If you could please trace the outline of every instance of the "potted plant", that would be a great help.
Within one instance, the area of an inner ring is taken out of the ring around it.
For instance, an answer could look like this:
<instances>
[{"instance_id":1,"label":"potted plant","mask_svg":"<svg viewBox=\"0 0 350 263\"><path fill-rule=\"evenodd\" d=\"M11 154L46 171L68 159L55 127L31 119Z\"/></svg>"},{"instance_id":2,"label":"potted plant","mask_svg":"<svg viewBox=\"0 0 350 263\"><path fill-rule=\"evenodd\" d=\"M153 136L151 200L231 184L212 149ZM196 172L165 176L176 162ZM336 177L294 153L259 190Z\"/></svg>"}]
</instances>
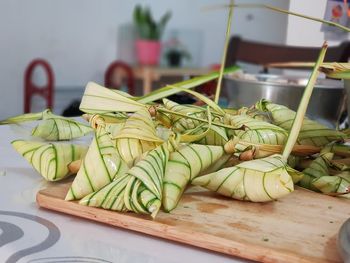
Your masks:
<instances>
[{"instance_id":1,"label":"potted plant","mask_svg":"<svg viewBox=\"0 0 350 263\"><path fill-rule=\"evenodd\" d=\"M171 16L171 12L169 11L162 16L158 22L155 21L149 8L147 7L144 8L139 5L137 5L134 10L133 16L135 25L138 33L138 38L136 42L136 47L137 57L140 64L145 65L158 65L161 49L161 44L160 40L164 31L165 27Z\"/></svg>"},{"instance_id":2,"label":"potted plant","mask_svg":"<svg viewBox=\"0 0 350 263\"><path fill-rule=\"evenodd\" d=\"M191 57L190 53L189 53L184 45L179 41L177 37L172 37L169 41L165 43L166 52L164 54L165 57L169 66L172 67L178 67L182 65L182 59L184 58L189 60Z\"/></svg>"}]
</instances>

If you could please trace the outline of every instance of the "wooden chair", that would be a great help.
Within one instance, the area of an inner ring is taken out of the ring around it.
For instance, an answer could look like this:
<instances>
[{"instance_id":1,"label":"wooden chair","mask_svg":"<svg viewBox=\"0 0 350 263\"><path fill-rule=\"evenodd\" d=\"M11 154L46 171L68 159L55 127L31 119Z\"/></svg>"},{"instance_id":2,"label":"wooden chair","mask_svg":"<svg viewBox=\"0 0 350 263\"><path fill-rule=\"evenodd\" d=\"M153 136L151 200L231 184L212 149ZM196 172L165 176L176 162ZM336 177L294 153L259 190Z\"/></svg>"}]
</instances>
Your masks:
<instances>
[{"instance_id":1,"label":"wooden chair","mask_svg":"<svg viewBox=\"0 0 350 263\"><path fill-rule=\"evenodd\" d=\"M320 47L308 47L286 46L277 45L245 40L234 35L230 40L227 53L226 66L230 66L235 65L239 61L263 66L263 72L267 73L268 69L266 65L270 63L295 62L312 62L316 60L320 51ZM342 43L338 46L328 48L325 59L326 62L348 62L350 55L350 42L347 41Z\"/></svg>"},{"instance_id":2,"label":"wooden chair","mask_svg":"<svg viewBox=\"0 0 350 263\"><path fill-rule=\"evenodd\" d=\"M53 103L54 81L54 76L53 71L49 63L42 59L35 59L30 63L26 69L25 73L24 84L24 112L28 114L31 110L31 104L32 96L36 94L42 97L46 100L47 108L53 109ZM47 82L42 88L33 83L32 78L35 68L39 66L43 68L47 78Z\"/></svg>"},{"instance_id":3,"label":"wooden chair","mask_svg":"<svg viewBox=\"0 0 350 263\"><path fill-rule=\"evenodd\" d=\"M126 91L131 95L135 96L135 82L134 75L132 69L129 65L124 62L120 61L113 61L108 67L105 73L105 85L107 88L120 89L121 89L123 85L126 85L128 90Z\"/></svg>"}]
</instances>

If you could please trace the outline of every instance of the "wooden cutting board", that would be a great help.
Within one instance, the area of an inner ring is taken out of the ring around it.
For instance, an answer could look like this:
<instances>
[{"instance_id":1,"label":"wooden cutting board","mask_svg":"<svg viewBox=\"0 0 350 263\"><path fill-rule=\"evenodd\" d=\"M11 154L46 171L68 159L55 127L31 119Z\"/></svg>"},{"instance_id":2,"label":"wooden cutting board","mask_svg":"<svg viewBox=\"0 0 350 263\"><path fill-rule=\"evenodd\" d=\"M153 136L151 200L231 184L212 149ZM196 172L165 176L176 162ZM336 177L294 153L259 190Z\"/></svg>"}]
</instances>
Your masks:
<instances>
[{"instance_id":1,"label":"wooden cutting board","mask_svg":"<svg viewBox=\"0 0 350 263\"><path fill-rule=\"evenodd\" d=\"M131 230L231 255L264 262L341 262L336 245L337 235L342 223L350 216L350 200L326 196L298 188L290 195L280 200L267 203L254 203L238 201L223 197L199 188L193 188L186 192L178 206L172 213L160 212L154 220L147 216L130 213L121 213L80 205L76 202L66 202L64 198L68 190L70 183L54 185L37 193L37 202L41 207Z\"/></svg>"}]
</instances>

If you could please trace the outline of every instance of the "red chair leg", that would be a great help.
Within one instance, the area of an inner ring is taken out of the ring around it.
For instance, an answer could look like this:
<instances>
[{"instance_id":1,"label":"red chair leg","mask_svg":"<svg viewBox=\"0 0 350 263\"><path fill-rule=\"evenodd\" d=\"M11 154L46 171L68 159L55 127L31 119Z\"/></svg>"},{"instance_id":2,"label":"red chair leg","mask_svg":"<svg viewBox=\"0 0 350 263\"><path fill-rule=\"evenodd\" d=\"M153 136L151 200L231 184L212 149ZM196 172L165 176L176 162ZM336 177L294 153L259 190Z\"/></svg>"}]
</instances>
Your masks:
<instances>
[{"instance_id":1,"label":"red chair leg","mask_svg":"<svg viewBox=\"0 0 350 263\"><path fill-rule=\"evenodd\" d=\"M28 66L25 72L24 85L24 112L29 114L31 107L31 100L32 96L36 94L42 97L46 100L46 107L52 109L53 107L53 97L54 77L52 68L48 62L42 59L34 59ZM34 71L37 66L42 66L46 74L47 82L44 87L38 87L32 82L32 78Z\"/></svg>"},{"instance_id":2,"label":"red chair leg","mask_svg":"<svg viewBox=\"0 0 350 263\"><path fill-rule=\"evenodd\" d=\"M124 71L126 73L127 77L127 81L128 93L134 96L135 94L135 84L134 75L131 67L127 64L121 61L115 61L109 65L105 73L105 87L110 88L118 89L122 88L116 85L113 81L113 74L116 69L120 69Z\"/></svg>"}]
</instances>

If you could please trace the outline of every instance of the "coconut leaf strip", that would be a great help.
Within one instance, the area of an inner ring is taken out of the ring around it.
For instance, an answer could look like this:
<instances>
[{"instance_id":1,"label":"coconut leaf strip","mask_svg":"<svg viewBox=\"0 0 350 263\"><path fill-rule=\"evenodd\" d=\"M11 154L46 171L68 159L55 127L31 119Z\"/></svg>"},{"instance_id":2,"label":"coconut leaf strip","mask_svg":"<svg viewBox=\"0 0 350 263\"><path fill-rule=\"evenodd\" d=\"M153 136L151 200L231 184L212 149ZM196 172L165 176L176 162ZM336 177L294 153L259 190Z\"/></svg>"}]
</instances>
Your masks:
<instances>
[{"instance_id":1,"label":"coconut leaf strip","mask_svg":"<svg viewBox=\"0 0 350 263\"><path fill-rule=\"evenodd\" d=\"M134 100L119 93L113 91L90 81L87 85L79 108L84 112L93 114L98 113L102 113L104 114L110 112L112 113L117 112L134 112L146 107L145 105Z\"/></svg>"},{"instance_id":2,"label":"coconut leaf strip","mask_svg":"<svg viewBox=\"0 0 350 263\"><path fill-rule=\"evenodd\" d=\"M45 110L45 111L37 113L29 113L16 116L0 121L0 125L7 124L11 124L20 123L28 121L31 121L42 120L45 112L50 112L50 110L49 109Z\"/></svg>"}]
</instances>

